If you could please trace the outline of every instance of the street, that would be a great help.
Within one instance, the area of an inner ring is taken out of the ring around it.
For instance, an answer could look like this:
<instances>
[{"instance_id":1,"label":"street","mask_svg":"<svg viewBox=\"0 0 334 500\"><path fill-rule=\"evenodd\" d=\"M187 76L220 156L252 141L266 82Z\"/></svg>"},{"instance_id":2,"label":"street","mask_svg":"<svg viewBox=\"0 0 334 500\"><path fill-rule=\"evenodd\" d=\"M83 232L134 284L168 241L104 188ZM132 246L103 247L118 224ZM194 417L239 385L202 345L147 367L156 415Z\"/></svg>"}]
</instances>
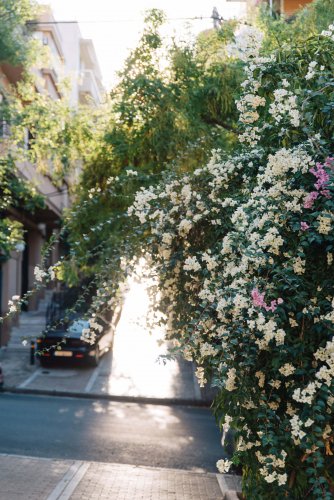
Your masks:
<instances>
[{"instance_id":1,"label":"street","mask_svg":"<svg viewBox=\"0 0 334 500\"><path fill-rule=\"evenodd\" d=\"M196 471L205 471L216 472L215 464L224 454L220 444L219 432L209 409L200 408L161 406L79 399L72 398L0 394L0 453L61 459L86 460L158 467L178 468Z\"/></svg>"},{"instance_id":2,"label":"street","mask_svg":"<svg viewBox=\"0 0 334 500\"><path fill-rule=\"evenodd\" d=\"M133 283L124 303L122 314L114 337L113 348L102 357L98 366L94 368L82 363L62 362L42 368L37 360L35 365L29 365L29 345L22 344L21 339L27 332L37 334L44 321L43 311L25 313L19 326L14 330L8 349L2 351L2 364L5 375L5 392L0 394L0 500L79 500L97 498L101 500L171 498L176 499L217 500L222 498L221 475L216 475L216 461L226 456L221 445L220 432L210 409L203 406L204 400L194 373L194 365L179 358L162 363L160 358L167 353L167 343L163 342L164 331L157 327L151 335L146 329L147 298L141 286ZM117 398L125 398L121 403Z\"/></svg>"},{"instance_id":3,"label":"street","mask_svg":"<svg viewBox=\"0 0 334 500\"><path fill-rule=\"evenodd\" d=\"M153 332L147 332L146 317L149 305L145 286L133 282L124 302L120 320L116 330L112 349L101 358L99 366L95 369L79 362L75 364L69 359L46 368L41 368L37 357L35 366L29 366L29 343L22 345L22 336L32 333L38 335L45 325L45 311L28 313L24 313L20 319L22 326L13 330L9 348L3 354L2 361L6 386L39 391L56 391L62 393L76 393L169 399L167 398L195 401L201 399L200 389L194 373L193 364L179 358L163 363L161 356L167 355L168 347L164 339L164 330L156 326Z\"/></svg>"}]
</instances>

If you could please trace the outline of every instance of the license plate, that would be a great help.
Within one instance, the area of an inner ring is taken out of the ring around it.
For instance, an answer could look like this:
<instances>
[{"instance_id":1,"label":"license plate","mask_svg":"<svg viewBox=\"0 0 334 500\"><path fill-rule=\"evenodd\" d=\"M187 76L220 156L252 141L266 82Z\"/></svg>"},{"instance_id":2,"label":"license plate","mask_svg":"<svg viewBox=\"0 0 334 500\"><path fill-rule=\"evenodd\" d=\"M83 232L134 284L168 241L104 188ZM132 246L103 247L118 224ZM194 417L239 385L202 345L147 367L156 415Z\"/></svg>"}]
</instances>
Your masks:
<instances>
[{"instance_id":1,"label":"license plate","mask_svg":"<svg viewBox=\"0 0 334 500\"><path fill-rule=\"evenodd\" d=\"M54 352L55 357L56 356L63 357L71 357L73 356L73 352L72 351L68 351L58 350Z\"/></svg>"}]
</instances>

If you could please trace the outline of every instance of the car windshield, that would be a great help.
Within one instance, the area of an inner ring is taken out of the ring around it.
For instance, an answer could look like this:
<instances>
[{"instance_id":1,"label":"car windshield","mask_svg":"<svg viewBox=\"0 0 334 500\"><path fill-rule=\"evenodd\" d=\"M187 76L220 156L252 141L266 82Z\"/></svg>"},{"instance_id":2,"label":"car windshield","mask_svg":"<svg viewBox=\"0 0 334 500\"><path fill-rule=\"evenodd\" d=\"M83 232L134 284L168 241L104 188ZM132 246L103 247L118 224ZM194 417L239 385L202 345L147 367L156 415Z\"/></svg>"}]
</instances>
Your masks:
<instances>
[{"instance_id":1,"label":"car windshield","mask_svg":"<svg viewBox=\"0 0 334 500\"><path fill-rule=\"evenodd\" d=\"M89 329L89 322L84 320L75 320L69 327L67 330L68 334L70 334L70 336L81 336L83 328L84 329Z\"/></svg>"}]
</instances>

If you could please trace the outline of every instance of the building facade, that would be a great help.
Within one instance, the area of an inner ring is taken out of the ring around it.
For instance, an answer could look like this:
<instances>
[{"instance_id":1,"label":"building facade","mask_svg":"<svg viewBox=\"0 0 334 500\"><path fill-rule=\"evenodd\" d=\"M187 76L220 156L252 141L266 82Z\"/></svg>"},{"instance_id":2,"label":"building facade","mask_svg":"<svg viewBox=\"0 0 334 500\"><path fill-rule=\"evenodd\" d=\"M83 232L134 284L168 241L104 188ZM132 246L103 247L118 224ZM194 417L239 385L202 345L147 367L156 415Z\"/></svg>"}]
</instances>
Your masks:
<instances>
[{"instance_id":1,"label":"building facade","mask_svg":"<svg viewBox=\"0 0 334 500\"><path fill-rule=\"evenodd\" d=\"M312 2L312 0L260 0L264 3L267 3L271 11L276 14L283 15L288 18L295 14L297 11L307 5L307 4ZM254 5L254 3L258 4L259 0L247 0L250 5Z\"/></svg>"},{"instance_id":2,"label":"building facade","mask_svg":"<svg viewBox=\"0 0 334 500\"><path fill-rule=\"evenodd\" d=\"M82 38L79 28L77 23L67 24L57 24L49 7L45 7L38 20L33 22L34 30L33 36L45 47L48 54L47 62L39 68L32 68L36 91L47 95L54 100L61 99L66 91L71 108L75 109L81 104L97 106L102 102L104 92L101 73L92 41ZM25 245L12 252L9 259L0 261L0 316L8 311L8 302L15 295L22 296L32 288L35 279L34 268L41 263L41 250L44 244L53 235L59 231L62 211L70 205L68 190L68 181L64 181L62 186L57 187L52 183L52 179L38 172L34 165L28 162L21 162L16 165L21 178L31 182L45 198L45 207L33 213L11 208L6 216L22 223L25 233ZM3 63L0 67L0 93L11 93L11 87L19 82L22 77L22 69ZM7 345L10 335L10 322L5 322L0 329L0 347ZM50 266L58 260L62 252L61 246L56 244L49 258ZM36 295L29 300L28 310L33 310L37 308L40 296ZM2 140L6 134L10 134L9 128L3 123L1 127ZM27 147L29 147L29 132L27 131Z\"/></svg>"}]
</instances>

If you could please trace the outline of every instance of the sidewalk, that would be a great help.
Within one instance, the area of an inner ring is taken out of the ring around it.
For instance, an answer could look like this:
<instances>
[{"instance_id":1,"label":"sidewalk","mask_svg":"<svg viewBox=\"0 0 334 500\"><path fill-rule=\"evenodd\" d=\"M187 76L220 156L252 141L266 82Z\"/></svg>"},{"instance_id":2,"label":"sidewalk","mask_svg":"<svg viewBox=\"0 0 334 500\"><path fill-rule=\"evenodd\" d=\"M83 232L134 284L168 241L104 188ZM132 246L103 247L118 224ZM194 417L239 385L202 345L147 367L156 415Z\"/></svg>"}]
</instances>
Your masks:
<instances>
[{"instance_id":1,"label":"sidewalk","mask_svg":"<svg viewBox=\"0 0 334 500\"><path fill-rule=\"evenodd\" d=\"M39 363L35 359L35 365L30 365L30 341L35 339L45 328L45 322L46 308L49 300L51 292L47 291L45 293L46 297L40 301L39 306L37 311L25 312L21 313L19 319L19 325L12 328L8 346L0 348L0 362L2 363L5 379L5 386L16 387L20 385L25 380L35 371Z\"/></svg>"},{"instance_id":2,"label":"sidewalk","mask_svg":"<svg viewBox=\"0 0 334 500\"><path fill-rule=\"evenodd\" d=\"M107 463L64 460L57 460L0 454L0 500L132 500L220 500L234 497L224 494L219 485L220 475L182 470L156 468Z\"/></svg>"}]
</instances>

